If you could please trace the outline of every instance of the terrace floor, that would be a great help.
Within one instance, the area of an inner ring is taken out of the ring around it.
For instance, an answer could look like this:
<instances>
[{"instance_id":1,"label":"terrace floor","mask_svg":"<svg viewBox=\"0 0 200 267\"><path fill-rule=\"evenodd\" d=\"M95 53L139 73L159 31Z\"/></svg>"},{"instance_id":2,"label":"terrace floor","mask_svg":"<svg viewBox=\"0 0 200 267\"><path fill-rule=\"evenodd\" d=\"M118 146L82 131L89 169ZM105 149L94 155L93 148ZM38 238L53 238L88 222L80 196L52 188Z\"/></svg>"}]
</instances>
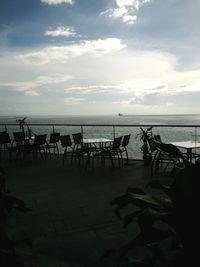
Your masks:
<instances>
[{"instance_id":1,"label":"terrace floor","mask_svg":"<svg viewBox=\"0 0 200 267\"><path fill-rule=\"evenodd\" d=\"M13 195L23 200L33 211L23 214L13 210L10 215L8 228L13 238L30 238L33 246L32 249L20 248L27 266L50 267L74 266L72 267L107 266L111 267L118 266L130 266L115 255L102 260L101 257L108 249L118 248L125 243L138 231L130 225L127 229L123 229L123 223L114 215L114 207L109 204L112 199L124 193L128 187L144 187L149 182L150 176L150 172L149 168L144 166L142 161L135 161L131 160L129 166L125 165L124 168L112 170L108 161L104 167L96 164L94 169L86 169L68 163L62 169L61 158L55 158L46 161L38 160L37 162L27 161L23 163L14 161L10 162L1 160L0 165L4 168L7 173L7 187Z\"/></svg>"}]
</instances>

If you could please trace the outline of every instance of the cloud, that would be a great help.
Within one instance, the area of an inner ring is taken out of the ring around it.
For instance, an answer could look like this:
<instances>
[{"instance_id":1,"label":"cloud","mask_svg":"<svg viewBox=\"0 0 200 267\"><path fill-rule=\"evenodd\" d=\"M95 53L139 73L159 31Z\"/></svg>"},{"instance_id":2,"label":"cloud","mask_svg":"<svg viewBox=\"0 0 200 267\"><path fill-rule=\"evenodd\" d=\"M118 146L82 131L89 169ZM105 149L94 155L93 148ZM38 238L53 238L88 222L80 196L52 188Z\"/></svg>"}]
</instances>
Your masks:
<instances>
[{"instance_id":1,"label":"cloud","mask_svg":"<svg viewBox=\"0 0 200 267\"><path fill-rule=\"evenodd\" d=\"M0 82L0 87L9 88L7 89L20 92L24 92L26 95L37 96L39 95L38 89L47 85L62 83L67 81L73 79L73 77L68 75L58 74L60 73L56 73L51 75L45 76L40 76L35 79L35 80L19 82Z\"/></svg>"},{"instance_id":2,"label":"cloud","mask_svg":"<svg viewBox=\"0 0 200 267\"><path fill-rule=\"evenodd\" d=\"M39 96L40 94L38 92L30 90L31 91L27 91L26 90L25 95L32 96Z\"/></svg>"},{"instance_id":3,"label":"cloud","mask_svg":"<svg viewBox=\"0 0 200 267\"><path fill-rule=\"evenodd\" d=\"M82 94L87 94L104 93L113 93L113 90L116 90L117 93L120 88L121 88L120 85L103 85L98 84L98 85L80 86L75 86L67 88L64 90L68 93L70 92Z\"/></svg>"},{"instance_id":4,"label":"cloud","mask_svg":"<svg viewBox=\"0 0 200 267\"><path fill-rule=\"evenodd\" d=\"M59 36L68 37L75 36L76 34L76 33L73 27L68 27L60 26L55 29L56 30L50 29L45 31L44 35L46 36L59 37Z\"/></svg>"},{"instance_id":5,"label":"cloud","mask_svg":"<svg viewBox=\"0 0 200 267\"><path fill-rule=\"evenodd\" d=\"M67 4L73 5L74 4L74 0L41 0L42 3L50 5L53 5L64 4L62 3Z\"/></svg>"},{"instance_id":6,"label":"cloud","mask_svg":"<svg viewBox=\"0 0 200 267\"><path fill-rule=\"evenodd\" d=\"M108 9L100 13L100 15L104 15L114 19L122 19L123 22L127 24L135 24L137 20L137 14L139 10L143 5L152 1L153 0L115 0L115 4L116 6L117 7Z\"/></svg>"},{"instance_id":7,"label":"cloud","mask_svg":"<svg viewBox=\"0 0 200 267\"><path fill-rule=\"evenodd\" d=\"M17 60L18 59L22 60L25 63L36 64L38 65L47 64L51 62L66 62L68 59L80 57L86 55L91 55L100 56L104 54L107 54L119 51L124 48L127 47L123 44L122 44L121 40L117 38L106 38L108 39L86 40L77 43L61 46L53 46L47 47L37 51L24 54L17 56Z\"/></svg>"},{"instance_id":8,"label":"cloud","mask_svg":"<svg viewBox=\"0 0 200 267\"><path fill-rule=\"evenodd\" d=\"M168 90L168 84L161 82L157 81L139 80L135 79L137 80L131 80L127 81L119 82L116 84L108 84L102 85L102 84L83 86L77 86L66 88L65 91L66 93L70 93L82 95L87 95L89 96L97 94L100 95L100 94L106 96L104 95L110 94L110 96L117 96L123 98L129 98L123 103L127 103L128 105L132 104L134 99L134 104L137 100L137 102L142 102L144 98L148 95L152 94L162 94ZM130 96L132 100L130 102Z\"/></svg>"},{"instance_id":9,"label":"cloud","mask_svg":"<svg viewBox=\"0 0 200 267\"><path fill-rule=\"evenodd\" d=\"M172 100L174 96L181 97L185 94L185 95L197 92L200 93L200 79L198 78L200 74L200 70L195 73L194 72L188 73L177 73L177 80L170 85L170 81L169 83L157 80L152 80L144 79L142 80L138 79L120 82L113 84L104 85L100 84L84 86L70 87L65 89L66 93L71 93L79 95L84 95L85 99L90 98L88 99L94 98L97 102L105 99L114 105L118 105L123 107L126 109L130 107L135 107L140 105L140 107L151 106L155 106L164 105L167 107L173 107L174 103L173 104ZM183 85L183 80L185 76L185 85ZM158 103L153 101L157 99ZM96 96L97 93L98 99Z\"/></svg>"},{"instance_id":10,"label":"cloud","mask_svg":"<svg viewBox=\"0 0 200 267\"><path fill-rule=\"evenodd\" d=\"M179 60L175 55L159 50L151 51L128 46L116 53L113 53L113 48L110 42L111 49L105 49L105 40L101 40L103 44L100 45L98 39L96 44L93 43L94 40L90 40L88 44L84 42L74 43L64 46L62 46L64 53L57 53L50 47L49 60L46 53L47 61L54 64L39 65L37 64L24 64L18 57L19 54L28 55L35 53L35 50L30 50L26 53L22 50L17 49L2 51L0 61L1 70L0 77L1 99L7 99L13 94L15 102L20 101L22 93L28 98L27 104L40 94L40 101L53 105L55 109L55 113L72 114L93 114L94 110L96 114L111 114L121 112L127 114L152 113L169 113L184 112L184 110L191 108L191 112L197 112L198 106L193 104L200 94L200 70L182 71L178 68ZM37 112L44 112L49 110L48 106L40 107L38 103L32 108ZM69 54L69 50L73 51L66 60L66 50ZM11 90L20 92L20 94L15 93L11 93ZM43 47L41 50L37 49L37 52L45 50ZM54 95L58 100L55 104ZM102 56L96 57L97 54L107 56ZM36 63L44 58L37 59ZM56 56L53 62L52 56ZM105 54L106 50L111 52Z\"/></svg>"},{"instance_id":11,"label":"cloud","mask_svg":"<svg viewBox=\"0 0 200 267\"><path fill-rule=\"evenodd\" d=\"M85 98L71 97L66 97L64 101L66 105L71 105L69 106L74 105L78 105L85 101Z\"/></svg>"}]
</instances>

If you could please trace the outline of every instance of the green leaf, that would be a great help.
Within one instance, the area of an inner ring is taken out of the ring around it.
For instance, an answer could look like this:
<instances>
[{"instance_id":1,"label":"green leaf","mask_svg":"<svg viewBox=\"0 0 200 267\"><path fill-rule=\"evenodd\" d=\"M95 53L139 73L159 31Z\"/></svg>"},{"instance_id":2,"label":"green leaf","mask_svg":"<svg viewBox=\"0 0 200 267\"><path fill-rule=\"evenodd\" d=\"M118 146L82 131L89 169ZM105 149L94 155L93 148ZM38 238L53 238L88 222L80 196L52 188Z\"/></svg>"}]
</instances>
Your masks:
<instances>
[{"instance_id":1,"label":"green leaf","mask_svg":"<svg viewBox=\"0 0 200 267\"><path fill-rule=\"evenodd\" d=\"M151 131L153 127L152 125L151 127L147 128L147 131Z\"/></svg>"},{"instance_id":2,"label":"green leaf","mask_svg":"<svg viewBox=\"0 0 200 267\"><path fill-rule=\"evenodd\" d=\"M150 195L144 195L128 193L130 200L131 203L133 204L133 203L138 206L142 208L147 207L149 207L162 208L159 201L154 197Z\"/></svg>"},{"instance_id":3,"label":"green leaf","mask_svg":"<svg viewBox=\"0 0 200 267\"><path fill-rule=\"evenodd\" d=\"M140 188L134 187L136 188L129 188L127 189L127 193L131 193L144 195L147 193L143 192L145 191Z\"/></svg>"},{"instance_id":4,"label":"green leaf","mask_svg":"<svg viewBox=\"0 0 200 267\"><path fill-rule=\"evenodd\" d=\"M142 211L140 210L138 211L136 211L132 213L125 216L124 217L124 228L128 226L133 220L135 217L139 215Z\"/></svg>"},{"instance_id":5,"label":"green leaf","mask_svg":"<svg viewBox=\"0 0 200 267\"><path fill-rule=\"evenodd\" d=\"M148 185L153 188L155 189L159 189L163 191L163 192L169 196L170 196L170 186L167 186L162 184L157 180L153 180L155 181L151 181Z\"/></svg>"}]
</instances>

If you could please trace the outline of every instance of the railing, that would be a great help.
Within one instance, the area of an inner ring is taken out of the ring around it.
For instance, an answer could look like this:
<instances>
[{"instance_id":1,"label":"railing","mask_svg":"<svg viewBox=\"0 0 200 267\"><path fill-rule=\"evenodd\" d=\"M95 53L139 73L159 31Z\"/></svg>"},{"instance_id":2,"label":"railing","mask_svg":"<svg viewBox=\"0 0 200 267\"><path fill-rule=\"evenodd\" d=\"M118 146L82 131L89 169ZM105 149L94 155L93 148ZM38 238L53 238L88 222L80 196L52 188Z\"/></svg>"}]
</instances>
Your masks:
<instances>
[{"instance_id":1,"label":"railing","mask_svg":"<svg viewBox=\"0 0 200 267\"><path fill-rule=\"evenodd\" d=\"M31 128L32 132L37 134L41 133L45 133L50 134L50 132L55 132L57 131L64 135L65 134L71 134L77 132L82 132L84 137L88 138L91 137L104 137L113 138L120 135L131 134L131 139L128 148L129 153L130 157L135 158L141 158L142 154L140 149L141 143L137 136L140 131L140 127L145 128L149 127L153 127L153 134L160 134L163 142L169 143L170 142L191 140L195 142L200 141L200 136L198 133L198 129L200 129L200 125L196 125L192 124L188 125L160 124L151 125L153 124L122 124L118 125L106 124L80 124L72 123L68 124L58 123L53 124L47 123L46 124L40 123L29 123L28 125L24 124L25 130L27 126ZM4 124L0 123L0 131L3 131L5 129L10 133L17 130L19 131L19 124L15 123Z\"/></svg>"}]
</instances>

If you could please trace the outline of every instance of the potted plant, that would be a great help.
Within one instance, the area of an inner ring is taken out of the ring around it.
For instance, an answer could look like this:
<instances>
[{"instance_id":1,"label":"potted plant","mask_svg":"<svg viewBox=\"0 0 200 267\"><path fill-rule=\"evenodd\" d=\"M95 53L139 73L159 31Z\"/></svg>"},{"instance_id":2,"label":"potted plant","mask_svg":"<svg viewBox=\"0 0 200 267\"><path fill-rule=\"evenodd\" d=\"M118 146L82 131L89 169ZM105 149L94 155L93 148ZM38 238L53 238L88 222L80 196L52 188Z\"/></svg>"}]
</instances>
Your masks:
<instances>
[{"instance_id":1,"label":"potted plant","mask_svg":"<svg viewBox=\"0 0 200 267\"><path fill-rule=\"evenodd\" d=\"M143 153L143 160L145 165L149 165L151 163L152 159L151 149L150 148L149 141L152 137L152 128L154 127L150 127L146 129L146 130L142 128L140 128L141 130L141 132L137 135L142 143L141 150Z\"/></svg>"},{"instance_id":2,"label":"potted plant","mask_svg":"<svg viewBox=\"0 0 200 267\"><path fill-rule=\"evenodd\" d=\"M25 245L31 249L32 245L29 238L21 239L13 238L11 232L15 232L15 223L10 231L8 225L7 225L9 217L9 220L12 216L8 214L12 212L10 211L16 210L23 213L29 212L31 211L22 200L12 195L6 187L6 173L3 168L0 167L0 266L9 267L7 266L23 267L31 265L25 265L25 258L21 249L20 251L20 246Z\"/></svg>"},{"instance_id":3,"label":"potted plant","mask_svg":"<svg viewBox=\"0 0 200 267\"><path fill-rule=\"evenodd\" d=\"M25 131L24 127L26 124L26 119L28 118L24 117L23 119L17 119L16 122L19 123L19 127L24 133Z\"/></svg>"},{"instance_id":4,"label":"potted plant","mask_svg":"<svg viewBox=\"0 0 200 267\"><path fill-rule=\"evenodd\" d=\"M174 155L182 158L184 165L178 169L176 175L172 177L172 180L169 185L163 184L158 180L151 181L148 185L155 190L153 194L141 188L128 188L124 195L119 196L112 200L110 204L116 206L115 213L119 218L123 220L124 227L128 226L132 223L137 224L139 228L138 234L133 236L130 241L119 248L110 250L105 253L104 258L115 252L121 257L128 259L133 266L160 267L167 267L197 265L199 261L199 246L195 245L199 243L199 218L198 213L200 180L199 179L200 165L198 161L192 165L181 153L176 147L165 144L165 148ZM129 205L133 205L132 212L125 213L124 209ZM130 254L131 250L136 250L140 249L140 254L135 253Z\"/></svg>"},{"instance_id":5,"label":"potted plant","mask_svg":"<svg viewBox=\"0 0 200 267\"><path fill-rule=\"evenodd\" d=\"M27 137L31 138L32 133L31 129L28 124L26 120L27 120L27 117L22 118L24 119L17 119L16 122L19 123L19 127L22 131L23 132L24 132ZM27 127L27 131L25 131L25 126Z\"/></svg>"}]
</instances>

